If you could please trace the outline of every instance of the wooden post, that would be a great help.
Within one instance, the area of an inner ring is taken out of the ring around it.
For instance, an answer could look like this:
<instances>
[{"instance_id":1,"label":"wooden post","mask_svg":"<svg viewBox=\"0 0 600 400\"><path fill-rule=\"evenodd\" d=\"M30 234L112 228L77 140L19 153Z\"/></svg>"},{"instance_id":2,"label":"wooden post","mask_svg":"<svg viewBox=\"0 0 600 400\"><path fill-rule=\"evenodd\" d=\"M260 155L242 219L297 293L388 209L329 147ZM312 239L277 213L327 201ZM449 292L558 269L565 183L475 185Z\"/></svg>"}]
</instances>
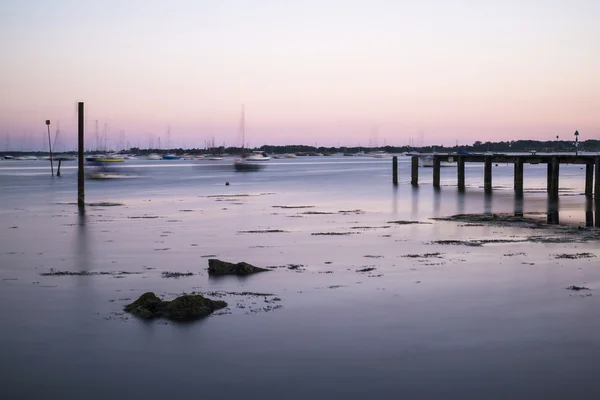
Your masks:
<instances>
[{"instance_id":1,"label":"wooden post","mask_svg":"<svg viewBox=\"0 0 600 400\"><path fill-rule=\"evenodd\" d=\"M585 189L585 195L588 196L592 196L593 192L594 167L594 164L588 163L586 163L586 168Z\"/></svg>"},{"instance_id":2,"label":"wooden post","mask_svg":"<svg viewBox=\"0 0 600 400\"><path fill-rule=\"evenodd\" d=\"M84 158L85 160L84 151L84 103L79 101L78 106L78 208L85 208L85 201L84 178Z\"/></svg>"},{"instance_id":3,"label":"wooden post","mask_svg":"<svg viewBox=\"0 0 600 400\"><path fill-rule=\"evenodd\" d=\"M416 186L418 186L418 156L412 156L411 163L411 185Z\"/></svg>"},{"instance_id":4,"label":"wooden post","mask_svg":"<svg viewBox=\"0 0 600 400\"><path fill-rule=\"evenodd\" d=\"M61 175L60 171L61 165L62 160L60 158L58 161L58 166L56 176L58 177L62 176Z\"/></svg>"},{"instance_id":5,"label":"wooden post","mask_svg":"<svg viewBox=\"0 0 600 400\"><path fill-rule=\"evenodd\" d=\"M484 168L484 192L487 193L491 193L492 191L492 161L491 156L487 156L485 157Z\"/></svg>"},{"instance_id":6,"label":"wooden post","mask_svg":"<svg viewBox=\"0 0 600 400\"><path fill-rule=\"evenodd\" d=\"M551 193L550 193L552 197L558 198L559 192L559 169L560 165L559 161L557 157L552 157L551 166Z\"/></svg>"},{"instance_id":7,"label":"wooden post","mask_svg":"<svg viewBox=\"0 0 600 400\"><path fill-rule=\"evenodd\" d=\"M398 160L397 156L393 156L393 172L392 170L393 178L393 184L396 185L398 184Z\"/></svg>"},{"instance_id":8,"label":"wooden post","mask_svg":"<svg viewBox=\"0 0 600 400\"><path fill-rule=\"evenodd\" d=\"M593 227L594 225L594 206L592 198L590 196L586 196L585 205L585 215L586 227Z\"/></svg>"},{"instance_id":9,"label":"wooden post","mask_svg":"<svg viewBox=\"0 0 600 400\"><path fill-rule=\"evenodd\" d=\"M523 192L523 178L524 164L523 159L517 156L514 163L514 192L522 194Z\"/></svg>"},{"instance_id":10,"label":"wooden post","mask_svg":"<svg viewBox=\"0 0 600 400\"><path fill-rule=\"evenodd\" d=\"M595 166L594 170L595 180L594 197L598 203L599 200L600 202L600 157L595 157ZM598 213L598 209L596 209L596 213Z\"/></svg>"},{"instance_id":11,"label":"wooden post","mask_svg":"<svg viewBox=\"0 0 600 400\"><path fill-rule=\"evenodd\" d=\"M440 160L439 156L435 155L433 155L433 187L438 188L440 187Z\"/></svg>"},{"instance_id":12,"label":"wooden post","mask_svg":"<svg viewBox=\"0 0 600 400\"><path fill-rule=\"evenodd\" d=\"M464 156L458 156L457 164L458 184L458 189L460 190L464 190L465 188L465 160Z\"/></svg>"},{"instance_id":13,"label":"wooden post","mask_svg":"<svg viewBox=\"0 0 600 400\"><path fill-rule=\"evenodd\" d=\"M551 162L548 162L547 165L547 193L551 194L552 184L552 178L551 180L552 172L552 166Z\"/></svg>"}]
</instances>

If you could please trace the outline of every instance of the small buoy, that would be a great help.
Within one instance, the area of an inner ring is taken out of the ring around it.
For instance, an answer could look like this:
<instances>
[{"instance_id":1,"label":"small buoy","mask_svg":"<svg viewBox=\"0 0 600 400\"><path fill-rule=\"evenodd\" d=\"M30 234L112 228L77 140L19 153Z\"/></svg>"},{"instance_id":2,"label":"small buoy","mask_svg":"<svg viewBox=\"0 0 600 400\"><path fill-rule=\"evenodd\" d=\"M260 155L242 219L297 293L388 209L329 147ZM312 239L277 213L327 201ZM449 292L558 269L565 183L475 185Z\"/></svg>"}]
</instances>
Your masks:
<instances>
[{"instance_id":1,"label":"small buoy","mask_svg":"<svg viewBox=\"0 0 600 400\"><path fill-rule=\"evenodd\" d=\"M229 186L229 182L228 181L224 184L227 186Z\"/></svg>"},{"instance_id":2,"label":"small buoy","mask_svg":"<svg viewBox=\"0 0 600 400\"><path fill-rule=\"evenodd\" d=\"M496 167L498 167L498 164L495 164Z\"/></svg>"}]
</instances>

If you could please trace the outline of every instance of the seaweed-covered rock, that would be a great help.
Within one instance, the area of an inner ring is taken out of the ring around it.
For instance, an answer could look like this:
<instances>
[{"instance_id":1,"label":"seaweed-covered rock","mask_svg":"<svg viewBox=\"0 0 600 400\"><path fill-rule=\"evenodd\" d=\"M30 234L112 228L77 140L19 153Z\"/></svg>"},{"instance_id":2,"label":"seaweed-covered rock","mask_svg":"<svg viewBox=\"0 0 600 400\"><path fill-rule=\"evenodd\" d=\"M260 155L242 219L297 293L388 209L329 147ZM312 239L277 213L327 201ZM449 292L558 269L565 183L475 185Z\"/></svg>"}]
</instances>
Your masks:
<instances>
[{"instance_id":1,"label":"seaweed-covered rock","mask_svg":"<svg viewBox=\"0 0 600 400\"><path fill-rule=\"evenodd\" d=\"M246 275L258 272L269 271L269 269L262 268L254 266L245 262L240 262L236 264L215 259L209 259L208 261L209 265L208 270L209 274L218 275L225 275L229 274L240 275Z\"/></svg>"},{"instance_id":2,"label":"seaweed-covered rock","mask_svg":"<svg viewBox=\"0 0 600 400\"><path fill-rule=\"evenodd\" d=\"M158 317L164 317L168 319L180 321L187 321L196 319L207 316L216 310L226 307L227 303L223 301L216 301L206 298L201 295L185 295L178 297L171 301L164 301L159 298L152 292L146 292L135 301L124 308L126 312L129 312L141 318L150 319Z\"/></svg>"},{"instance_id":3,"label":"seaweed-covered rock","mask_svg":"<svg viewBox=\"0 0 600 400\"><path fill-rule=\"evenodd\" d=\"M126 306L125 307L125 311L133 314L139 317L149 319L154 317L160 311L162 300L156 296L152 291L145 293L132 303Z\"/></svg>"}]
</instances>

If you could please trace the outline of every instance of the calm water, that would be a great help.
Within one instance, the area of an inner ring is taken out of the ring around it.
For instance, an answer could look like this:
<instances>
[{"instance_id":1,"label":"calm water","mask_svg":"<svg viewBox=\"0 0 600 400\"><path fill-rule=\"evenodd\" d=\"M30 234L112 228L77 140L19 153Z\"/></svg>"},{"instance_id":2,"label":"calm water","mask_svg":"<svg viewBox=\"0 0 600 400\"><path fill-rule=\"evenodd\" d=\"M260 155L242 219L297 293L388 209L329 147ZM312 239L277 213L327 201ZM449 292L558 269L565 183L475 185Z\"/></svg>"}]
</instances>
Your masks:
<instances>
[{"instance_id":1,"label":"calm water","mask_svg":"<svg viewBox=\"0 0 600 400\"><path fill-rule=\"evenodd\" d=\"M231 399L378 398L527 399L598 398L600 310L598 258L556 259L555 254L587 252L600 256L597 243L577 244L504 243L477 247L430 244L437 239L521 238L538 232L432 221L428 218L463 213L522 211L545 220L549 204L545 195L546 165L525 166L525 195L516 200L512 190L512 166L503 164L493 167L494 195L483 195L483 166L467 165L465 193L456 191L456 169L442 168L442 190L432 190L431 170L420 169L420 188L411 188L409 159L400 158L400 186L391 185L391 159L310 157L272 161L264 171L249 173L234 173L230 160L207 162L130 160L118 167L128 178L86 182L86 202L116 202L118 206L88 206L83 214L76 208L76 168L65 163L61 178L50 178L46 162L0 161L0 299L2 303L0 341L2 365L0 384L8 398L180 398L186 396ZM228 312L189 324L138 321L122 313L122 308L147 290L169 299L186 292L219 292L229 304ZM579 166L561 166L560 222L584 225L594 210L582 194L585 171ZM207 257L281 268L246 278L208 278ZM40 276L48 271L133 272L127 275ZM194 272L194 276L175 279L161 278L164 271ZM563 289L570 285L584 285L592 289L582 296ZM398 225L389 222L401 220L420 221L424 224ZM437 257L417 258L406 255L440 253ZM240 292L268 293L277 296L251 296ZM289 264L301 265L300 269L288 269Z\"/></svg>"}]
</instances>

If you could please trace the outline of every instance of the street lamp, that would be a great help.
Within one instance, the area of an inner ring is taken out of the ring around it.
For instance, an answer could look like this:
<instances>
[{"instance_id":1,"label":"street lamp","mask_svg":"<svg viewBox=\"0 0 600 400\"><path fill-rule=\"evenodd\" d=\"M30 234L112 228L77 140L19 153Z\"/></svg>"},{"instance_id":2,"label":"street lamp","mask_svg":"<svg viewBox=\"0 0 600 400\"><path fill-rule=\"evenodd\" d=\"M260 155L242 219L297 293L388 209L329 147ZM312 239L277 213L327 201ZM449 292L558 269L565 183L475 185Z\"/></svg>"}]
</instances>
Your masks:
<instances>
[{"instance_id":1,"label":"street lamp","mask_svg":"<svg viewBox=\"0 0 600 400\"><path fill-rule=\"evenodd\" d=\"M559 135L557 135L556 138L556 150L558 153L559 145Z\"/></svg>"},{"instance_id":2,"label":"street lamp","mask_svg":"<svg viewBox=\"0 0 600 400\"><path fill-rule=\"evenodd\" d=\"M574 134L575 138L575 143L576 157L578 154L578 140L579 132L576 130Z\"/></svg>"}]
</instances>

